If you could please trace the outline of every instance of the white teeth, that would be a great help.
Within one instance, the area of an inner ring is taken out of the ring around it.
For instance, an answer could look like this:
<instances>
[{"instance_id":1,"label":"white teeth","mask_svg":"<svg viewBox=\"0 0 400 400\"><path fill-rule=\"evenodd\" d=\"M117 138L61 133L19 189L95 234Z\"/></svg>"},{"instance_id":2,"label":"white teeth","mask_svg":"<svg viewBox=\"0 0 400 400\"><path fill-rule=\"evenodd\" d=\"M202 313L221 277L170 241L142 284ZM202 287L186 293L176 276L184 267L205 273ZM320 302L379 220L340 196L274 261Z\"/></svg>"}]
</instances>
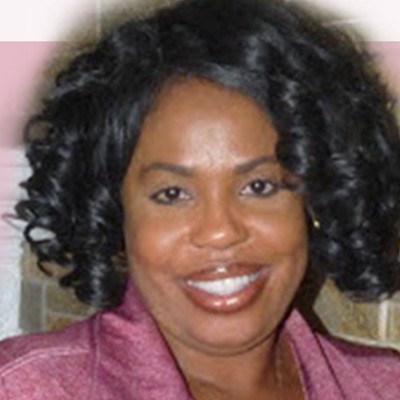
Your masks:
<instances>
[{"instance_id":1,"label":"white teeth","mask_svg":"<svg viewBox=\"0 0 400 400\"><path fill-rule=\"evenodd\" d=\"M209 281L197 281L191 280L187 281L188 284L208 293L217 295L224 296L230 295L243 289L258 278L259 273L252 274L217 280Z\"/></svg>"}]
</instances>

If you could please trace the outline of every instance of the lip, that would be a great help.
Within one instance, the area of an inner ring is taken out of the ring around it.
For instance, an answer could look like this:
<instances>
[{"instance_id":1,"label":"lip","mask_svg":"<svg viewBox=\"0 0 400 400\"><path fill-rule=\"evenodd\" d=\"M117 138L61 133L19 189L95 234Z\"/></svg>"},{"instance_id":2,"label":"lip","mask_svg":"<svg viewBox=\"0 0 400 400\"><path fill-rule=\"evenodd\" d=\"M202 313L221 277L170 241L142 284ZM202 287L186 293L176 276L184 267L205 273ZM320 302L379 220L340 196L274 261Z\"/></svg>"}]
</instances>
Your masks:
<instances>
[{"instance_id":1,"label":"lip","mask_svg":"<svg viewBox=\"0 0 400 400\"><path fill-rule=\"evenodd\" d=\"M241 311L252 304L262 292L263 287L269 275L269 267L261 264L237 263L226 264L224 263L217 263L185 277L182 281L182 289L191 302L195 305L209 312L216 313L223 313L228 314Z\"/></svg>"}]
</instances>

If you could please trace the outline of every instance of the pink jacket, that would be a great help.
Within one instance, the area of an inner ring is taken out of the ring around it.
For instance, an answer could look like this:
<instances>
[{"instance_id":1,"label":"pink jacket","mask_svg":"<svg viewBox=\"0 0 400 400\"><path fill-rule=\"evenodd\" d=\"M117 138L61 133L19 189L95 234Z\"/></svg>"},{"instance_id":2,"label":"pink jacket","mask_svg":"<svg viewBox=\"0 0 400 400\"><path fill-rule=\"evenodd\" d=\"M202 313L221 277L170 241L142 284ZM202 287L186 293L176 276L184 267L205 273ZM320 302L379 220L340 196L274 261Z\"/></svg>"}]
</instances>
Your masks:
<instances>
[{"instance_id":1,"label":"pink jacket","mask_svg":"<svg viewBox=\"0 0 400 400\"><path fill-rule=\"evenodd\" d=\"M122 306L113 311L100 313L88 320L78 323L58 332L24 336L6 340L0 344L0 400L190 400L190 395L170 353L150 316L130 287ZM366 348L343 343L314 333L305 322L297 311L293 311L285 324L301 373L303 386L308 400L400 400L400 358L392 352Z\"/></svg>"}]
</instances>

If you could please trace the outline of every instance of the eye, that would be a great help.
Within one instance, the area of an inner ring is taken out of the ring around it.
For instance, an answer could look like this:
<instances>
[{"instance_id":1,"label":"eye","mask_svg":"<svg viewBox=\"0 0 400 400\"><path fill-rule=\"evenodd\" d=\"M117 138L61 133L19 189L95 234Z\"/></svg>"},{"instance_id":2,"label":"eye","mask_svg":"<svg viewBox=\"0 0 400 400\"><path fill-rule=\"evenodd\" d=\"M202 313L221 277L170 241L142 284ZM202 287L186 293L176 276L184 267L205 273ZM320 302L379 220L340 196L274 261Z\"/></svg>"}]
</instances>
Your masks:
<instances>
[{"instance_id":1,"label":"eye","mask_svg":"<svg viewBox=\"0 0 400 400\"><path fill-rule=\"evenodd\" d=\"M278 184L272 182L268 180L262 179L256 179L247 184L241 191L240 194L261 197L266 197L270 195L275 193L279 188Z\"/></svg>"},{"instance_id":2,"label":"eye","mask_svg":"<svg viewBox=\"0 0 400 400\"><path fill-rule=\"evenodd\" d=\"M167 205L172 205L181 201L190 199L189 195L179 187L171 186L173 187L168 187L160 190L150 196L152 200L160 204Z\"/></svg>"}]
</instances>

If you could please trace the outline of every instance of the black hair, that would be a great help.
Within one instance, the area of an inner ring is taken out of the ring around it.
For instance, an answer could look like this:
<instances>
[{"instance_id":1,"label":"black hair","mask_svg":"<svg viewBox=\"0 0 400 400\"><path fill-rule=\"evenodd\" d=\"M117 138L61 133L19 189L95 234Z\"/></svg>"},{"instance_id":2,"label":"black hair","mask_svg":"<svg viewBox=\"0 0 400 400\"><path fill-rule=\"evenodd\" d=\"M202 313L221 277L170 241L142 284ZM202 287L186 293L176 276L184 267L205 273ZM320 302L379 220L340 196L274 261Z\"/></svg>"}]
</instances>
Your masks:
<instances>
[{"instance_id":1,"label":"black hair","mask_svg":"<svg viewBox=\"0 0 400 400\"><path fill-rule=\"evenodd\" d=\"M393 109L395 104L377 75L374 58L346 33L288 2L271 0L184 0L169 8L162 9L143 19L130 21L108 33L93 49L77 56L57 78L53 92L43 103L43 110L32 119L26 132L27 154L34 174L24 183L29 197L16 205L17 214L28 222L24 235L38 255L39 264L54 261L66 267L68 273L60 280L63 285L73 287L79 299L94 306L106 308L118 304L123 296L127 270L124 264L123 211L120 195L122 181L135 148L143 120L161 86L172 77L206 79L249 96L263 108L279 132L277 156L281 164L300 178L307 209L318 221L315 228L310 224L310 269L334 278L339 288L355 298L375 299L394 290L398 271L398 246L400 194L400 143ZM33 233L37 227L52 232L47 238L37 239Z\"/></svg>"}]
</instances>

